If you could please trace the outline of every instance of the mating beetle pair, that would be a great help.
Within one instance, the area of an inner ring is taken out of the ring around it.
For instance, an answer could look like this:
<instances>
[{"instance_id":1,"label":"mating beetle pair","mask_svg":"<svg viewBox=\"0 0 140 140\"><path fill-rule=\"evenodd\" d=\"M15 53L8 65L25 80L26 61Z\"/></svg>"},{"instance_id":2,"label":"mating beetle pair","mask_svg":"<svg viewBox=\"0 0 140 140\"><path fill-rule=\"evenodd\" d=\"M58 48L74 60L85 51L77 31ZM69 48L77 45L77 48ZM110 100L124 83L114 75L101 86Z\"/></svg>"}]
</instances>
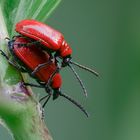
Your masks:
<instances>
[{"instance_id":1,"label":"mating beetle pair","mask_svg":"<svg viewBox=\"0 0 140 140\"><path fill-rule=\"evenodd\" d=\"M66 42L62 34L47 25L42 23L35 20L22 20L16 24L15 30L19 33L19 36L16 36L12 38L14 39L8 41L8 46L11 53L16 59L18 63L11 62L7 56L6 56L2 50L0 50L3 55L8 59L9 63L15 66L23 72L28 72L31 76L35 78L39 84L40 85L37 85L25 83L25 85L29 85L41 88L45 88L45 89L48 94L44 97L39 100L47 99L43 105L43 108L47 102L50 98L52 95L54 100L55 99L59 96L61 96L67 99L73 103L78 107L84 112L87 117L89 115L88 114L84 108L79 104L67 95L61 92L62 79L60 74L59 73L60 69L66 66L70 67L72 71L73 71L81 86L84 91L85 95L87 95L86 89L85 88L80 78L72 66L72 64L73 64L94 74L98 77L98 73L93 70L79 64L71 60L72 49L70 47ZM58 59L62 59L62 63Z\"/></svg>"}]
</instances>

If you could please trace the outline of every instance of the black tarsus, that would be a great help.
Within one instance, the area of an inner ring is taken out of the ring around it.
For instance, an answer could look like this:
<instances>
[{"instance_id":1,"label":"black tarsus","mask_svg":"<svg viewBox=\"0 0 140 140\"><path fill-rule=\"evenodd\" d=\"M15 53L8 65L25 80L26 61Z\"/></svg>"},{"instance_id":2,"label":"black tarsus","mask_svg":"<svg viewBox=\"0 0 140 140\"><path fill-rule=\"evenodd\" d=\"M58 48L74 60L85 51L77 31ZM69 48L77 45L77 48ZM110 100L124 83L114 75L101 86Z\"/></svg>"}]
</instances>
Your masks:
<instances>
[{"instance_id":1,"label":"black tarsus","mask_svg":"<svg viewBox=\"0 0 140 140\"><path fill-rule=\"evenodd\" d=\"M5 57L9 64L10 64L16 68L21 71L26 71L24 69L12 61L11 62L9 58L5 53L5 52L0 49L1 55L3 55Z\"/></svg>"},{"instance_id":2,"label":"black tarsus","mask_svg":"<svg viewBox=\"0 0 140 140\"><path fill-rule=\"evenodd\" d=\"M9 62L9 58L4 51L0 49L1 55L3 55Z\"/></svg>"},{"instance_id":3,"label":"black tarsus","mask_svg":"<svg viewBox=\"0 0 140 140\"><path fill-rule=\"evenodd\" d=\"M49 96L49 94L47 94L47 95L42 97L39 101L40 102Z\"/></svg>"},{"instance_id":4,"label":"black tarsus","mask_svg":"<svg viewBox=\"0 0 140 140\"><path fill-rule=\"evenodd\" d=\"M52 74L48 80L48 83L47 81L46 86L49 86L51 83L53 78L57 72L60 72L58 71L62 68L57 67L56 69Z\"/></svg>"},{"instance_id":5,"label":"black tarsus","mask_svg":"<svg viewBox=\"0 0 140 140\"><path fill-rule=\"evenodd\" d=\"M46 100L42 106L43 109L49 100L51 96L51 94L48 94L48 96L46 96L47 99ZM48 98L47 97L48 97Z\"/></svg>"},{"instance_id":6,"label":"black tarsus","mask_svg":"<svg viewBox=\"0 0 140 140\"><path fill-rule=\"evenodd\" d=\"M28 86L40 88L44 88L44 85L38 85L30 83L24 83L26 82L22 83L26 86Z\"/></svg>"}]
</instances>

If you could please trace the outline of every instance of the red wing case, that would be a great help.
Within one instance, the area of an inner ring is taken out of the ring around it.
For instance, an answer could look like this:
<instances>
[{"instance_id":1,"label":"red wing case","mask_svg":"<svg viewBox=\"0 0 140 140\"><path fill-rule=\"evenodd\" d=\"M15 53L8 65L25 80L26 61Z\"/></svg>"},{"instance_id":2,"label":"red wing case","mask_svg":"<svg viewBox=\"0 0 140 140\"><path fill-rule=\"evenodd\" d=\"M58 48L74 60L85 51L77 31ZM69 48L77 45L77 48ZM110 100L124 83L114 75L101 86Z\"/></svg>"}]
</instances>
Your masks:
<instances>
[{"instance_id":1,"label":"red wing case","mask_svg":"<svg viewBox=\"0 0 140 140\"><path fill-rule=\"evenodd\" d=\"M23 20L21 21L16 24L16 29L15 27L16 32L17 32L25 36L35 40L40 40L40 44L41 43L46 47L49 49L53 50L54 51L58 51L58 52L61 57L65 57L70 55L72 54L72 50L65 40L64 39L63 35L60 32L45 24L35 20Z\"/></svg>"},{"instance_id":2,"label":"red wing case","mask_svg":"<svg viewBox=\"0 0 140 140\"><path fill-rule=\"evenodd\" d=\"M35 20L23 20L19 22L16 25L16 26L15 30L19 33L23 35L36 40L40 40L42 44L43 44L49 48L50 49L54 50L58 50L61 46L64 39L63 35L61 33L47 25L43 23L39 22Z\"/></svg>"},{"instance_id":3,"label":"red wing case","mask_svg":"<svg viewBox=\"0 0 140 140\"><path fill-rule=\"evenodd\" d=\"M19 60L24 63L27 68L32 71L40 64L41 64L45 63L49 61L49 57L50 57L47 53L43 51L34 45L26 46L27 45L23 46L19 46L15 44L25 44L30 43L27 39L20 37L19 37L15 39L14 46L13 50L14 54L19 58L17 59L21 59ZM39 70L35 75L39 80L43 82L47 82L50 77L56 69L58 67L55 64L55 62L52 62L48 65L47 65Z\"/></svg>"}]
</instances>

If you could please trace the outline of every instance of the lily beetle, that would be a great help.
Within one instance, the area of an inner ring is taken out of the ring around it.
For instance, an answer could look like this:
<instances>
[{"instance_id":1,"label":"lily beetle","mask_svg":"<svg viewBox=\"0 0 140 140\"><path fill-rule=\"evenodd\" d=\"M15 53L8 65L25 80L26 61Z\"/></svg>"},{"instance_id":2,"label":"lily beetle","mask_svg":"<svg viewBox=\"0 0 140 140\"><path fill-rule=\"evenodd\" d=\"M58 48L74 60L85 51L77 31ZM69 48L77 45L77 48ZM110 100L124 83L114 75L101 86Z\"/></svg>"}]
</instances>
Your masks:
<instances>
[{"instance_id":1,"label":"lily beetle","mask_svg":"<svg viewBox=\"0 0 140 140\"><path fill-rule=\"evenodd\" d=\"M71 64L73 64L92 73L97 76L98 76L98 73L92 69L89 68L79 64L78 63L71 60L72 59L71 54L72 54L72 50L71 48L65 40L63 35L58 31L47 25L41 22L31 19L26 19L18 22L15 27L15 31L19 33L22 36L27 37L33 40L32 43L35 44L39 44L37 45L42 47L41 48L48 52L51 56L52 55L54 51L54 55L55 59L61 58L62 60L62 67L69 66L71 70L72 70L79 82L84 92L85 96L87 96L87 93L86 88L85 88L83 83L78 74L72 66Z\"/></svg>"},{"instance_id":2,"label":"lily beetle","mask_svg":"<svg viewBox=\"0 0 140 140\"><path fill-rule=\"evenodd\" d=\"M57 64L56 63L55 59L50 59L51 56L45 51L44 51L40 48L35 46L31 41L28 37L28 39L23 37L15 37L11 40L9 40L8 45L10 52L14 58L13 61L10 61L10 60L6 54L1 50L0 51L3 56L5 56L9 63L11 64L22 72L28 72L31 77L35 78L39 85L32 84L28 83L24 83L24 85L28 86L28 85L40 88L44 88L48 94L40 99L40 102L45 99L46 99L42 107L44 108L51 96L53 96L53 100L57 99L60 95L61 96L67 99L77 106L79 108L80 108L83 113L88 117L88 114L84 108L78 103L73 99L67 95L61 92L62 79L60 74L59 73L59 69ZM28 44L30 44L30 46L25 46Z\"/></svg>"},{"instance_id":3,"label":"lily beetle","mask_svg":"<svg viewBox=\"0 0 140 140\"><path fill-rule=\"evenodd\" d=\"M59 72L63 67L68 66L72 71L76 77L80 84L83 90L85 95L87 96L87 92L85 87L82 81L72 65L78 66L78 67L90 72L98 77L98 73L92 69L91 69L76 62L72 61L72 50L71 48L65 40L63 36L60 32L45 24L41 22L34 20L30 19L26 19L18 22L15 27L15 31L20 34L18 35L13 37L13 39L8 41L8 46L11 53L16 59L18 63L19 64L15 64L15 63L10 61L9 59L2 50L0 50L3 55L8 59L9 63L15 66L23 72L28 72L31 76L35 78L39 84L40 85L37 85L25 83L25 85L36 86L34 87L44 88L48 94L44 97L39 100L41 101L44 99L46 99L45 103L43 104L43 108L52 95L53 99L55 99L59 96L61 96L67 99L73 103L78 107L84 112L87 117L89 115L88 114L84 108L79 104L67 95L61 92L60 87L61 89L62 80L61 76Z\"/></svg>"}]
</instances>

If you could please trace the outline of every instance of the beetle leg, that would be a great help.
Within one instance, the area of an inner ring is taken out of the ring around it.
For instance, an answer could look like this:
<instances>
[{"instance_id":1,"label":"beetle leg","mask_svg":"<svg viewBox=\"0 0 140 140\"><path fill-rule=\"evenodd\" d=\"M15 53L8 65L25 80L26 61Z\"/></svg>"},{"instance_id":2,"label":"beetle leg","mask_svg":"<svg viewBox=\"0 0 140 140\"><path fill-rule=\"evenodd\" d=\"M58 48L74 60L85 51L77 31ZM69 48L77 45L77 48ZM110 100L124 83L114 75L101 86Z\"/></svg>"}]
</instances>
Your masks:
<instances>
[{"instance_id":1,"label":"beetle leg","mask_svg":"<svg viewBox=\"0 0 140 140\"><path fill-rule=\"evenodd\" d=\"M36 75L34 74L39 71L39 70L47 65L49 65L52 61L53 60L49 60L48 62L40 64L35 68L31 74L32 76Z\"/></svg>"},{"instance_id":2,"label":"beetle leg","mask_svg":"<svg viewBox=\"0 0 140 140\"><path fill-rule=\"evenodd\" d=\"M5 57L9 64L10 64L22 72L26 72L26 70L22 67L21 67L14 62L15 61L10 61L9 57L5 54L5 52L0 49L1 55L3 55Z\"/></svg>"},{"instance_id":3,"label":"beetle leg","mask_svg":"<svg viewBox=\"0 0 140 140\"><path fill-rule=\"evenodd\" d=\"M48 81L45 86L48 87L52 81L53 78L58 71L59 73L60 68L58 67L53 73L48 80Z\"/></svg>"},{"instance_id":4,"label":"beetle leg","mask_svg":"<svg viewBox=\"0 0 140 140\"><path fill-rule=\"evenodd\" d=\"M48 97L42 106L43 109L49 100L51 96L52 95L48 95Z\"/></svg>"},{"instance_id":5,"label":"beetle leg","mask_svg":"<svg viewBox=\"0 0 140 140\"><path fill-rule=\"evenodd\" d=\"M10 64L15 67L17 67L17 66L14 62L10 61L9 57L6 55L4 51L0 50L2 56L3 55L5 57L9 64Z\"/></svg>"},{"instance_id":6,"label":"beetle leg","mask_svg":"<svg viewBox=\"0 0 140 140\"><path fill-rule=\"evenodd\" d=\"M48 101L48 102L52 94L52 90L50 86L45 87L46 92L49 94L43 97L39 101L40 103L42 100L46 99L46 101L43 103L42 108L44 108ZM46 98L47 98L47 99Z\"/></svg>"},{"instance_id":7,"label":"beetle leg","mask_svg":"<svg viewBox=\"0 0 140 140\"><path fill-rule=\"evenodd\" d=\"M30 83L24 83L26 82L22 83L26 86L28 86L40 88L44 88L44 86L34 84Z\"/></svg>"},{"instance_id":8,"label":"beetle leg","mask_svg":"<svg viewBox=\"0 0 140 140\"><path fill-rule=\"evenodd\" d=\"M47 91L48 95L47 95L43 97L39 101L40 102L43 100L46 99L46 101L43 103L42 108L44 108L50 98L52 94L51 93L52 90L51 89L50 87L45 88L45 90ZM36 85L31 83L23 83L25 86L32 86L32 87L37 87L37 88L44 88L44 86L41 86L41 85ZM47 99L46 98L47 98Z\"/></svg>"},{"instance_id":9,"label":"beetle leg","mask_svg":"<svg viewBox=\"0 0 140 140\"><path fill-rule=\"evenodd\" d=\"M47 94L47 95L42 97L39 101L40 102L49 96L49 94Z\"/></svg>"},{"instance_id":10,"label":"beetle leg","mask_svg":"<svg viewBox=\"0 0 140 140\"><path fill-rule=\"evenodd\" d=\"M8 61L9 59L9 58L6 54L5 52L0 49L1 55L3 55Z\"/></svg>"},{"instance_id":11,"label":"beetle leg","mask_svg":"<svg viewBox=\"0 0 140 140\"><path fill-rule=\"evenodd\" d=\"M47 98L47 103L49 99L48 99L50 95L49 94L43 97L39 100L39 104L43 100ZM41 111L42 110L42 120L44 120L45 117L45 114L44 114L44 108L42 107ZM46 106L46 103L45 103ZM48 97L48 98L47 97ZM43 105L44 106L44 105Z\"/></svg>"},{"instance_id":12,"label":"beetle leg","mask_svg":"<svg viewBox=\"0 0 140 140\"><path fill-rule=\"evenodd\" d=\"M49 86L52 81L52 80L56 73L57 73L61 70L61 66L57 65L60 64L56 62L57 68L56 69L52 74L48 80L47 84L46 82L46 87Z\"/></svg>"}]
</instances>

